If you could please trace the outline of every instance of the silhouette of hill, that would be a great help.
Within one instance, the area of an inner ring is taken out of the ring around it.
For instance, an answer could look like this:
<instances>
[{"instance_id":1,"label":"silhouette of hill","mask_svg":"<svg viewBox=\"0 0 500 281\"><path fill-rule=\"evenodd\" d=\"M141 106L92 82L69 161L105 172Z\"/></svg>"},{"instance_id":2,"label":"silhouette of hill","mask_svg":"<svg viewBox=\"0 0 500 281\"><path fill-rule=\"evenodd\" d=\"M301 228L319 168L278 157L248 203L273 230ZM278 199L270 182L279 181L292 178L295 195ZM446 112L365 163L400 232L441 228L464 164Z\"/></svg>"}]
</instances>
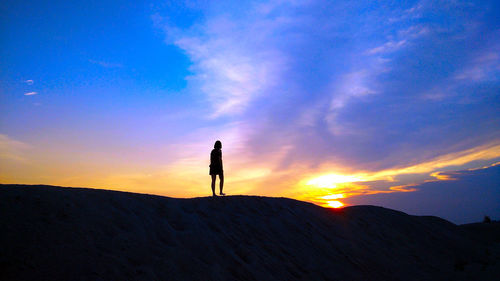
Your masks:
<instances>
[{"instance_id":1,"label":"silhouette of hill","mask_svg":"<svg viewBox=\"0 0 500 281\"><path fill-rule=\"evenodd\" d=\"M499 241L485 233L499 230L499 223L493 223L484 228L482 224L458 226L437 217L419 217L376 206L356 206L334 210L291 199L250 196L209 197L182 199L114 191L46 186L0 185L0 214L2 230L0 234L0 280L496 280L500 271L500 252Z\"/></svg>"}]
</instances>

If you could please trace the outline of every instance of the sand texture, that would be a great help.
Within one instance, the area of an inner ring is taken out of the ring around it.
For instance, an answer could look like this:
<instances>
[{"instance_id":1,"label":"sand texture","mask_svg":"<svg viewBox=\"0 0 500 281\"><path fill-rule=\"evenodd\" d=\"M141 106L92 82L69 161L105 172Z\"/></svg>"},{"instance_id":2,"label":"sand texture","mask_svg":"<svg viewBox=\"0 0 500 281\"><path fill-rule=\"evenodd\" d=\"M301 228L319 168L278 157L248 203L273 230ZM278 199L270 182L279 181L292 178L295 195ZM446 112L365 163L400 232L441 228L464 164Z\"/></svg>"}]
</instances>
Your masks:
<instances>
[{"instance_id":1,"label":"sand texture","mask_svg":"<svg viewBox=\"0 0 500 281\"><path fill-rule=\"evenodd\" d=\"M250 196L209 197L184 199L102 190L46 186L0 185L0 280L495 280L500 274L498 223L458 226L437 217L419 217L375 206L356 206L335 210L322 208L312 204L291 199Z\"/></svg>"}]
</instances>

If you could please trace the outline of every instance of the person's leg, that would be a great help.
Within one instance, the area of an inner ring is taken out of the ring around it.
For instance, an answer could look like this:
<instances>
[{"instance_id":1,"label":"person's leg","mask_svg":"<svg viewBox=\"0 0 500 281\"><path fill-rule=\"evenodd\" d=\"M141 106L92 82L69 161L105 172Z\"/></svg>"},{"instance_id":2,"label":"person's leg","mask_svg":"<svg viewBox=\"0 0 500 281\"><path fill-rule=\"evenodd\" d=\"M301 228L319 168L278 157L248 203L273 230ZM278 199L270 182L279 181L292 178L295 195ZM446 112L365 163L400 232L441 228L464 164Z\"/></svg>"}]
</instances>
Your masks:
<instances>
[{"instance_id":1,"label":"person's leg","mask_svg":"<svg viewBox=\"0 0 500 281\"><path fill-rule=\"evenodd\" d=\"M215 191L215 187L216 175L211 175L211 187L213 194L213 196L216 196Z\"/></svg>"},{"instance_id":2,"label":"person's leg","mask_svg":"<svg viewBox=\"0 0 500 281\"><path fill-rule=\"evenodd\" d=\"M222 172L220 175L219 173L220 183L220 195L226 195L223 193L224 177L223 173Z\"/></svg>"}]
</instances>

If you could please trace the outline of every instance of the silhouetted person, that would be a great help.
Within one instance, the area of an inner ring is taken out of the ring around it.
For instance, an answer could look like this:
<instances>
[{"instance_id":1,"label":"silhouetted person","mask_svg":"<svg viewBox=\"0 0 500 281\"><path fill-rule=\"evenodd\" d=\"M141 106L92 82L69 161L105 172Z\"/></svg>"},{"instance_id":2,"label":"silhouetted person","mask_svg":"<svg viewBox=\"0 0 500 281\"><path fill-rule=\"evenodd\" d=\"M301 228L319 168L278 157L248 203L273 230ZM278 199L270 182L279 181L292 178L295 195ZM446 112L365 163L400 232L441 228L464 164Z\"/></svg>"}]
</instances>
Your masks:
<instances>
[{"instance_id":1,"label":"silhouetted person","mask_svg":"<svg viewBox=\"0 0 500 281\"><path fill-rule=\"evenodd\" d=\"M220 195L225 195L223 192L224 177L223 173L222 154L221 150L222 146L221 141L217 140L214 145L214 149L211 151L210 158L210 169L209 174L211 175L212 183L211 181L211 186L213 194L213 196L216 196L215 190L215 186L216 176L219 175L220 183Z\"/></svg>"}]
</instances>

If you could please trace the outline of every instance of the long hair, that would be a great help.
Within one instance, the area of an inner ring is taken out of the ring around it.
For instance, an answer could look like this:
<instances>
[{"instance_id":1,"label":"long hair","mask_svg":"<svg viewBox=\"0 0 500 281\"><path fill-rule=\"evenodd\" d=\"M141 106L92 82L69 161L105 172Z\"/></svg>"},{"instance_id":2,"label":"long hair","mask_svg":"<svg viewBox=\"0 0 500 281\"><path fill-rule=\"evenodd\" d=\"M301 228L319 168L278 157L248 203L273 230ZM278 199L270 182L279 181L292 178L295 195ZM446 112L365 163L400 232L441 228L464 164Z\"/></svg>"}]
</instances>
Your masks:
<instances>
[{"instance_id":1,"label":"long hair","mask_svg":"<svg viewBox=\"0 0 500 281\"><path fill-rule=\"evenodd\" d=\"M219 140L217 140L214 145L214 148L217 149L221 149L222 147L221 141Z\"/></svg>"}]
</instances>

